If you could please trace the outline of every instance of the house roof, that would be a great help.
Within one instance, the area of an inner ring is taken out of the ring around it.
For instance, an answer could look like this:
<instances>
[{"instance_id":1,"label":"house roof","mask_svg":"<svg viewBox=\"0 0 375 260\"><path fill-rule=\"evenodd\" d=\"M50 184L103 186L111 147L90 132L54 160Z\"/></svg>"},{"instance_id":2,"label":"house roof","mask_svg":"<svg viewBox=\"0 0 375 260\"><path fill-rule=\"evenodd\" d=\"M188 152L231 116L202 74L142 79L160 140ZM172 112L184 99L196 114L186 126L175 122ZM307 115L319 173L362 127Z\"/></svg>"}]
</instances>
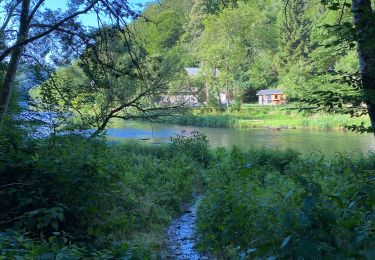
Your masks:
<instances>
[{"instance_id":1,"label":"house roof","mask_svg":"<svg viewBox=\"0 0 375 260\"><path fill-rule=\"evenodd\" d=\"M256 95L264 95L279 94L283 94L283 91L278 89L267 89L263 90L259 90Z\"/></svg>"},{"instance_id":2,"label":"house roof","mask_svg":"<svg viewBox=\"0 0 375 260\"><path fill-rule=\"evenodd\" d=\"M188 75L189 76L196 77L202 75L202 68L196 67L187 67L189 68L184 68ZM218 75L220 74L219 70L217 69L211 71L214 72L215 70L215 74Z\"/></svg>"}]
</instances>

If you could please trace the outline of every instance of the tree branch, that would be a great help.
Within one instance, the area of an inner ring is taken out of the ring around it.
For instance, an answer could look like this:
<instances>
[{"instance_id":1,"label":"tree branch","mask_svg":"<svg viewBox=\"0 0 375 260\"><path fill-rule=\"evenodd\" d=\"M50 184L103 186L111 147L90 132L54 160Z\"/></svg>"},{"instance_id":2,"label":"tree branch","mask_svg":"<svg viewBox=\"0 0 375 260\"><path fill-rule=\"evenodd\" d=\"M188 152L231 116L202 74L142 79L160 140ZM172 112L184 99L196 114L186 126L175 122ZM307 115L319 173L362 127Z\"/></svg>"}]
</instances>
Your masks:
<instances>
[{"instance_id":1,"label":"tree branch","mask_svg":"<svg viewBox=\"0 0 375 260\"><path fill-rule=\"evenodd\" d=\"M7 18L5 20L3 25L0 29L0 31L4 31L9 23L12 17L14 12L19 5L22 1L23 0L17 0L17 2L12 6L11 7L7 13L8 13Z\"/></svg>"},{"instance_id":2,"label":"tree branch","mask_svg":"<svg viewBox=\"0 0 375 260\"><path fill-rule=\"evenodd\" d=\"M28 19L29 21L30 22L31 22L35 14L39 8L45 1L46 0L39 0L37 4L35 5L30 14Z\"/></svg>"},{"instance_id":3,"label":"tree branch","mask_svg":"<svg viewBox=\"0 0 375 260\"><path fill-rule=\"evenodd\" d=\"M51 25L50 29L47 30L41 33L20 42L18 42L14 45L4 50L2 54L0 56L0 62L4 60L14 49L25 45L41 38L51 33L66 22L73 19L78 16L86 13L92 9L99 1L100 0L94 0L93 2L84 9L80 11L74 13L63 19L59 22L53 25Z\"/></svg>"}]
</instances>

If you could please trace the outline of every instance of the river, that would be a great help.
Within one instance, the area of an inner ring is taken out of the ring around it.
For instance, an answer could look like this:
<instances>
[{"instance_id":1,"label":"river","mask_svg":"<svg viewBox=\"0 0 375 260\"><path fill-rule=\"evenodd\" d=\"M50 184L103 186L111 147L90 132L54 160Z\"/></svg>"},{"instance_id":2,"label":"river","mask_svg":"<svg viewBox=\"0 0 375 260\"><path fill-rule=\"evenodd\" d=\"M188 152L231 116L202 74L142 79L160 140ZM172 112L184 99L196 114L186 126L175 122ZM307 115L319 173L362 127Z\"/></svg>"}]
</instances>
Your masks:
<instances>
[{"instance_id":1,"label":"river","mask_svg":"<svg viewBox=\"0 0 375 260\"><path fill-rule=\"evenodd\" d=\"M293 148L302 152L320 151L326 154L333 154L337 152L350 154L361 152L367 152L375 148L375 140L372 134L361 134L344 131L327 131L292 129L288 130L252 129L214 128L157 124L152 124L147 122L131 121L119 121L114 123L107 133L110 139L125 141L131 139L135 139L142 140L149 143L156 144L169 141L170 137L175 136L183 131L190 132L196 130L206 135L212 147L229 147L236 145L244 149L252 147Z\"/></svg>"}]
</instances>

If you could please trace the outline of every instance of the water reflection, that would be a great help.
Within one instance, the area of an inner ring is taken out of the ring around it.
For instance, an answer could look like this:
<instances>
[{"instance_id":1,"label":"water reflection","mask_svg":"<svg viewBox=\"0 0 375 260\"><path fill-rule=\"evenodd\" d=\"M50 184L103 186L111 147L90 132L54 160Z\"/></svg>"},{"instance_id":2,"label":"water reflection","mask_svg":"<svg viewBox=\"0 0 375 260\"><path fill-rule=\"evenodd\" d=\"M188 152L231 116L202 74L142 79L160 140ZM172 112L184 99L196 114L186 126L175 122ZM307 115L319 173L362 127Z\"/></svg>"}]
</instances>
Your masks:
<instances>
[{"instance_id":1,"label":"water reflection","mask_svg":"<svg viewBox=\"0 0 375 260\"><path fill-rule=\"evenodd\" d=\"M124 140L131 138L136 139L150 139L150 143L157 143L169 140L170 137L179 134L184 130L188 131L197 130L203 133L207 136L212 147L228 147L235 145L243 148L256 147L278 147L285 148L289 147L304 152L309 152L314 150L318 150L324 153L329 154L340 152L352 153L357 152L367 152L375 147L375 141L372 134L358 134L349 132L335 131L288 130L274 131L267 129L241 129L219 128L211 128L184 126L144 123L146 122L128 121L126 122L115 122L112 127L108 131L108 136L113 139Z\"/></svg>"}]
</instances>

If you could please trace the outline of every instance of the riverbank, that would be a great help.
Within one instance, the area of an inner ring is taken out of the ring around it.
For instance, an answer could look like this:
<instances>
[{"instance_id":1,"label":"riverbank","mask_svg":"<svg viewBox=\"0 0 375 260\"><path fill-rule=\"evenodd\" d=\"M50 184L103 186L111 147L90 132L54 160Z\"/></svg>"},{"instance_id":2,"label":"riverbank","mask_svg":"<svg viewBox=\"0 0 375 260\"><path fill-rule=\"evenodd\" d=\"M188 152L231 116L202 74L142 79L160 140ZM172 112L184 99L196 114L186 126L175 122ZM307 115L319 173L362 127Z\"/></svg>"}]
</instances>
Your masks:
<instances>
[{"instance_id":1,"label":"riverbank","mask_svg":"<svg viewBox=\"0 0 375 260\"><path fill-rule=\"evenodd\" d=\"M298 128L309 129L345 129L345 126L359 125L364 121L366 126L369 126L369 121L367 117L353 118L348 115L332 114L319 113L315 114L301 113L297 111L293 105L279 106L244 105L239 111L224 111L224 112L206 109L196 109L189 114L170 117L164 119L164 123L172 124L198 126L205 127L220 127L243 128L268 128L273 130L294 129Z\"/></svg>"},{"instance_id":2,"label":"riverbank","mask_svg":"<svg viewBox=\"0 0 375 260\"><path fill-rule=\"evenodd\" d=\"M0 196L3 206L0 210L1 218L5 220L0 223L0 259L10 259L22 257L26 259L169 259L171 249L174 258L188 256L195 259L200 251L219 258L294 258L311 256L315 259L326 258L346 258L369 255L374 247L373 212L375 198L374 185L375 158L373 154L349 156L338 154L329 159L319 153L309 153L302 155L295 150L226 148L210 149L205 135L194 132L172 138L170 143L156 146L146 145L136 142L125 144L111 143L74 136L66 136L53 139L31 140L18 149L7 142L5 137L0 138L0 154L6 155L0 162ZM193 194L203 194L195 215L195 207L185 207L194 200Z\"/></svg>"},{"instance_id":3,"label":"riverbank","mask_svg":"<svg viewBox=\"0 0 375 260\"><path fill-rule=\"evenodd\" d=\"M210 159L208 144L203 136L197 134L187 137L177 137L169 144L154 146L133 142L125 144L104 142L104 140L90 140L77 136L70 136L22 141L22 149L15 148L13 140L0 135L0 165L0 200L2 204L0 211L0 259L133 259L165 259L167 235L167 229L172 220L181 215L186 208L186 204L194 200L193 194L202 193L204 185L204 172Z\"/></svg>"}]
</instances>

